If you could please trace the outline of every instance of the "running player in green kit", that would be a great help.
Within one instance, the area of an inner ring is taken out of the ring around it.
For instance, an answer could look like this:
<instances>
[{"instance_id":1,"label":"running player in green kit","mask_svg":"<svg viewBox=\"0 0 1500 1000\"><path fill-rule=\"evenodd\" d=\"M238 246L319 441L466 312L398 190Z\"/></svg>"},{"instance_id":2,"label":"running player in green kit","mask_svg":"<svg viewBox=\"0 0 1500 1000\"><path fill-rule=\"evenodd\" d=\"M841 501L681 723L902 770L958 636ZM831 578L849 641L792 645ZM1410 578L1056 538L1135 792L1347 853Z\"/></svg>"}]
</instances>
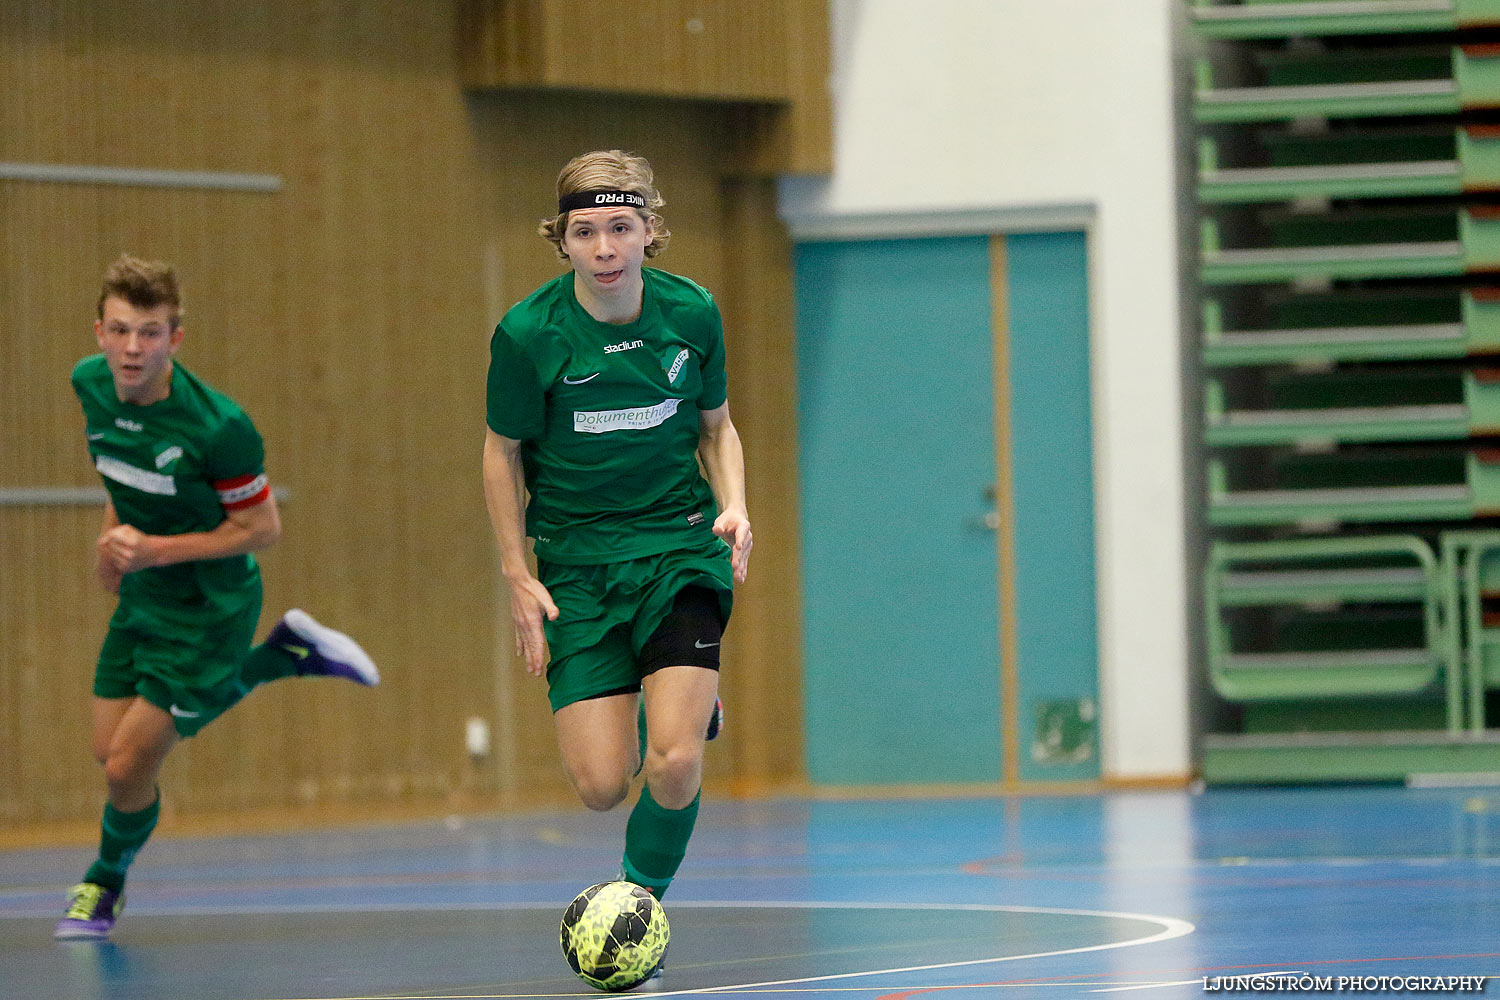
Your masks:
<instances>
[{"instance_id":1,"label":"running player in green kit","mask_svg":"<svg viewBox=\"0 0 1500 1000\"><path fill-rule=\"evenodd\" d=\"M243 410L174 360L184 336L177 278L168 266L124 256L106 271L93 330L101 352L77 364L71 379L83 408L89 452L109 494L97 547L97 573L104 587L120 596L95 669L92 751L103 766L107 787L99 855L71 896L54 935L60 939L107 937L123 907L126 870L155 827L159 813L158 772L172 747L222 714L258 684L294 675L338 676L366 685L379 683L375 665L357 643L296 609L287 612L262 645L251 646L261 607L262 583L252 552L272 545L280 536L279 514L265 474L262 439Z\"/></svg>"},{"instance_id":2,"label":"running player in green kit","mask_svg":"<svg viewBox=\"0 0 1500 1000\"><path fill-rule=\"evenodd\" d=\"M627 823L622 876L661 896L679 869L697 816L705 738L717 734L719 649L736 581L745 581L752 539L745 498L743 452L728 411L722 320L711 295L688 279L642 265L664 248L670 235L656 209L663 204L646 159L614 150L584 154L566 164L557 179L558 214L539 229L572 267L505 313L492 338L483 465L487 504L509 590L518 651L530 673L547 677L562 760L574 789L589 809L610 810L624 800L642 764L637 712L644 696L646 783ZM526 564L525 537L535 538L536 577Z\"/></svg>"}]
</instances>

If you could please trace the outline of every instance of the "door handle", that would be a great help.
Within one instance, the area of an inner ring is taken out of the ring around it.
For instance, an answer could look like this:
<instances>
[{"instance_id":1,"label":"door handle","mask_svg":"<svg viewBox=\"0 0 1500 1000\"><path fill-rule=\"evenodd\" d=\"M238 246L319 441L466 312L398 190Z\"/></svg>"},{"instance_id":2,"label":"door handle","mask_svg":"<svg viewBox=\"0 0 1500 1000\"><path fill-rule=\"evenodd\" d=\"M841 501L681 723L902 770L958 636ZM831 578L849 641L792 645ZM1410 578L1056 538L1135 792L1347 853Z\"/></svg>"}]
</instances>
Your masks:
<instances>
[{"instance_id":1,"label":"door handle","mask_svg":"<svg viewBox=\"0 0 1500 1000\"><path fill-rule=\"evenodd\" d=\"M989 511L982 515L973 515L965 519L965 526L966 530L978 532L993 532L998 531L1001 525L1000 515L994 511Z\"/></svg>"}]
</instances>

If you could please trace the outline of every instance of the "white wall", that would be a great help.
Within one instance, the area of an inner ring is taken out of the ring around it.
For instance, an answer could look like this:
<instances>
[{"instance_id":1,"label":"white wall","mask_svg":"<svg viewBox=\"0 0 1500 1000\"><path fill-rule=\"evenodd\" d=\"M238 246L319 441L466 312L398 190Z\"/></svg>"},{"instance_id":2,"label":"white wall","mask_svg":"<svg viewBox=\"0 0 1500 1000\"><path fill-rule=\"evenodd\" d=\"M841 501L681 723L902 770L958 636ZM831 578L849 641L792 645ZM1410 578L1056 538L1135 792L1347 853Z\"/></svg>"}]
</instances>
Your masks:
<instances>
[{"instance_id":1,"label":"white wall","mask_svg":"<svg viewBox=\"0 0 1500 1000\"><path fill-rule=\"evenodd\" d=\"M971 211L976 218L1086 217L1090 208L1098 550L1103 764L1107 778L1185 776L1191 768L1182 420L1172 40L1173 0L832 0L836 170L830 178L790 178L782 184L783 214L795 231L877 215L876 227L908 217Z\"/></svg>"}]
</instances>

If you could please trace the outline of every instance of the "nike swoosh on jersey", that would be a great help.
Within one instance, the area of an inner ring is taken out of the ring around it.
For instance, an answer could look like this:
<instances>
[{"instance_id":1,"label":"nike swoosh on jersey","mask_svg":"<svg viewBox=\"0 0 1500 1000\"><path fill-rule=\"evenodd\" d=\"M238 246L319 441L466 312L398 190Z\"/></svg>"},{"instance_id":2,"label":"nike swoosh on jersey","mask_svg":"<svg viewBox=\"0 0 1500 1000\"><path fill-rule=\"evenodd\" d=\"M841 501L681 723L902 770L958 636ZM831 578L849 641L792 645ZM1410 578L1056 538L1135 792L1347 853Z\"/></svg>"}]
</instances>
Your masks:
<instances>
[{"instance_id":1,"label":"nike swoosh on jersey","mask_svg":"<svg viewBox=\"0 0 1500 1000\"><path fill-rule=\"evenodd\" d=\"M574 379L570 376L565 375L562 381L568 385L577 385L585 383L597 377L601 373L595 372L583 378Z\"/></svg>"},{"instance_id":2,"label":"nike swoosh on jersey","mask_svg":"<svg viewBox=\"0 0 1500 1000\"><path fill-rule=\"evenodd\" d=\"M175 717L185 719L189 719L198 718L201 713L197 711L189 711L180 708L177 704L173 703L169 708L170 714Z\"/></svg>"},{"instance_id":3,"label":"nike swoosh on jersey","mask_svg":"<svg viewBox=\"0 0 1500 1000\"><path fill-rule=\"evenodd\" d=\"M720 645L719 642L704 644L699 640L695 640L695 648L702 649L711 648Z\"/></svg>"}]
</instances>

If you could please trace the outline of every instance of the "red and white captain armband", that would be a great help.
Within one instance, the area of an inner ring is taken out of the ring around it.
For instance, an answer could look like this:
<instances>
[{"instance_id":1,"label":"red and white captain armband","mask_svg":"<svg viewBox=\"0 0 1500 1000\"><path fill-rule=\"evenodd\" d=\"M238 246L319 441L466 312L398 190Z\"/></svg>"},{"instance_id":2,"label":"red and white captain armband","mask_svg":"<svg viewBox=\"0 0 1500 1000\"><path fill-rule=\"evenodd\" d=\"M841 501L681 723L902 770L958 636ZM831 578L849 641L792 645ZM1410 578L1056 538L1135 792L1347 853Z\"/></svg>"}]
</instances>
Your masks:
<instances>
[{"instance_id":1,"label":"red and white captain armband","mask_svg":"<svg viewBox=\"0 0 1500 1000\"><path fill-rule=\"evenodd\" d=\"M271 493L267 476L263 473L241 476L213 482L213 485L224 508L231 510L242 509L255 506L268 498Z\"/></svg>"}]
</instances>

